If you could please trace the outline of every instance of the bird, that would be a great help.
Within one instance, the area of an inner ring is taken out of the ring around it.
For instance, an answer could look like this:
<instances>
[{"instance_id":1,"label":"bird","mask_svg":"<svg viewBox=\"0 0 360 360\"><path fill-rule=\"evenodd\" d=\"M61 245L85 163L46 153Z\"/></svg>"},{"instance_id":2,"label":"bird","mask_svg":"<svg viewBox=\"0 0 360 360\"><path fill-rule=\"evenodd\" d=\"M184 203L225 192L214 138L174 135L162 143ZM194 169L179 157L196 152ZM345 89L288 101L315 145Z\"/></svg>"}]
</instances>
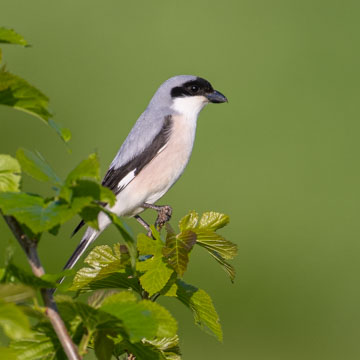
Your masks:
<instances>
[{"instance_id":1,"label":"bird","mask_svg":"<svg viewBox=\"0 0 360 360\"><path fill-rule=\"evenodd\" d=\"M228 101L225 95L213 88L209 81L197 76L189 75L177 75L163 82L153 96L144 112L140 116L126 138L112 162L102 182L103 186L109 188L115 194L116 200L113 206L106 205L105 208L121 217L133 217L151 234L150 226L138 215L147 209L153 209L159 213L155 224L160 229L170 218L173 210L169 205L159 206L155 204L174 184L182 174L189 161L194 143L198 116L201 110L209 103L224 103ZM100 212L98 216L98 230L89 226L85 232L78 246L65 265L64 270L73 268L79 259L87 249L106 228L112 222L104 212ZM72 235L78 232L85 222L81 221L74 231Z\"/></svg>"}]
</instances>

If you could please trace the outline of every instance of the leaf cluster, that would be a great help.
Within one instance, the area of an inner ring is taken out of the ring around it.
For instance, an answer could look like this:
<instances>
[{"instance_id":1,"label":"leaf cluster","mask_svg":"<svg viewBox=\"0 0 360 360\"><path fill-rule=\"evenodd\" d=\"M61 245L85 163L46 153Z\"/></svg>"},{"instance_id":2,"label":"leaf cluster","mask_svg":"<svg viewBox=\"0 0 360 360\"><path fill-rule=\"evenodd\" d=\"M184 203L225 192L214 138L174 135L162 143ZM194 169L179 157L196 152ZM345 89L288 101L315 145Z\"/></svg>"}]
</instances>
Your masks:
<instances>
[{"instance_id":1,"label":"leaf cluster","mask_svg":"<svg viewBox=\"0 0 360 360\"><path fill-rule=\"evenodd\" d=\"M45 289L58 289L55 299L60 315L72 340L83 357L92 349L98 359L105 360L127 356L141 360L181 360L177 322L167 309L155 301L161 296L170 297L186 306L193 315L195 324L221 341L223 336L219 318L210 296L204 290L184 282L183 277L188 267L192 250L197 246L203 249L220 264L233 282L236 272L230 262L236 255L238 247L217 232L229 223L229 216L215 212L206 212L201 215L192 210L180 220L177 232L168 223L161 234L152 226L152 237L139 233L136 240L117 216L108 210L115 204L115 194L100 184L100 166L97 154L92 154L82 161L64 178L59 177L41 154L20 148L15 157L0 153L0 214L15 218L26 235L36 247L43 233L48 232L57 237L61 226L75 216L80 216L86 224L97 230L99 213L105 213L120 233L122 241L112 247L105 245L95 247L84 260L84 266L77 271L70 270L38 277L14 264L10 255L6 261L6 266L0 270L0 327L9 340L9 346L0 347L0 358L21 360L52 359L67 359L62 346L46 314L46 307L38 300ZM19 77L10 73L3 66L0 70L0 105L6 105L29 113L41 119L55 129L65 142L70 139L70 132L54 123L48 108L49 99L37 89ZM50 197L22 191L22 174L51 185L53 191ZM0 27L0 43L28 46L26 40L14 31ZM71 288L57 283L63 276L73 276Z\"/></svg>"}]
</instances>

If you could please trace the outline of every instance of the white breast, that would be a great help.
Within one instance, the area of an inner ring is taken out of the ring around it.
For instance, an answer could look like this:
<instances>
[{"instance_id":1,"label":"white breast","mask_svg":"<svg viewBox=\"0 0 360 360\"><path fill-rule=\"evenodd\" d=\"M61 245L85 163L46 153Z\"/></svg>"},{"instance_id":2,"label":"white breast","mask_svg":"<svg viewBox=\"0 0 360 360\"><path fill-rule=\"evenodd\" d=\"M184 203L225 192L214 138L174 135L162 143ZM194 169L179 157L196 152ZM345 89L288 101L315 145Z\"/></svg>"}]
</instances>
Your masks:
<instances>
[{"instance_id":1,"label":"white breast","mask_svg":"<svg viewBox=\"0 0 360 360\"><path fill-rule=\"evenodd\" d=\"M194 143L198 113L206 104L204 97L198 97L190 97L178 98L174 101L173 110L171 135L166 145L160 149L156 157L145 167L141 171L118 195L116 204L112 210L119 215L123 215L132 216L142 211L141 205L145 202L153 204L164 195L182 174L189 160Z\"/></svg>"}]
</instances>

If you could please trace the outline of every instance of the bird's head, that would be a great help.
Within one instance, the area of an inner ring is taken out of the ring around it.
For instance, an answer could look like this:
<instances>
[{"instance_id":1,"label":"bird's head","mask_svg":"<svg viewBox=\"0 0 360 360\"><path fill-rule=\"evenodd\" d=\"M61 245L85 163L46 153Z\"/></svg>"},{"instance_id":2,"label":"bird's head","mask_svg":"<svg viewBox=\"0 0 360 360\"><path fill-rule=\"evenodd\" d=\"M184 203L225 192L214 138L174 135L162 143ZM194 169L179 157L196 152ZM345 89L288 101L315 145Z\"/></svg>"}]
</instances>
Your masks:
<instances>
[{"instance_id":1,"label":"bird's head","mask_svg":"<svg viewBox=\"0 0 360 360\"><path fill-rule=\"evenodd\" d=\"M209 103L223 103L228 101L224 95L218 91L213 89L212 85L206 80L199 77L188 75L180 75L171 78L166 81L159 87L152 100L153 105L156 102L166 103L171 109L180 114L197 116L203 107Z\"/></svg>"}]
</instances>

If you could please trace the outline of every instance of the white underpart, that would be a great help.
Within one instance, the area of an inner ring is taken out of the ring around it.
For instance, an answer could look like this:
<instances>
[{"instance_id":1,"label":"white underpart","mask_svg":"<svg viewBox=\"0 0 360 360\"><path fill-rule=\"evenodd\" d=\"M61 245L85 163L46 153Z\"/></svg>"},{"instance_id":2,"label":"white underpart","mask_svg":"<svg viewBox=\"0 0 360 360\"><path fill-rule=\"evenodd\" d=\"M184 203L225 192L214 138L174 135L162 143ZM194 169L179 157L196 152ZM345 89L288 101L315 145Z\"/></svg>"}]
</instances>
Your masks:
<instances>
[{"instance_id":1,"label":"white underpart","mask_svg":"<svg viewBox=\"0 0 360 360\"><path fill-rule=\"evenodd\" d=\"M158 152L157 156L146 165L137 176L134 176L135 169L125 176L119 184L119 186L126 185L123 189L116 197L116 203L110 210L119 216L133 216L140 213L144 210L141 206L145 203L153 204L163 196L178 179L183 172L189 160L192 150L194 142L198 115L201 110L208 102L205 97L199 96L194 97L183 97L174 99L172 107L173 112L172 117L173 122L170 137L167 143ZM100 213L99 218L99 226L102 231L110 222L110 221L104 213Z\"/></svg>"},{"instance_id":2,"label":"white underpart","mask_svg":"<svg viewBox=\"0 0 360 360\"><path fill-rule=\"evenodd\" d=\"M130 181L134 179L135 175L136 168L130 172L119 182L118 187L120 189L126 187L129 183Z\"/></svg>"}]
</instances>

